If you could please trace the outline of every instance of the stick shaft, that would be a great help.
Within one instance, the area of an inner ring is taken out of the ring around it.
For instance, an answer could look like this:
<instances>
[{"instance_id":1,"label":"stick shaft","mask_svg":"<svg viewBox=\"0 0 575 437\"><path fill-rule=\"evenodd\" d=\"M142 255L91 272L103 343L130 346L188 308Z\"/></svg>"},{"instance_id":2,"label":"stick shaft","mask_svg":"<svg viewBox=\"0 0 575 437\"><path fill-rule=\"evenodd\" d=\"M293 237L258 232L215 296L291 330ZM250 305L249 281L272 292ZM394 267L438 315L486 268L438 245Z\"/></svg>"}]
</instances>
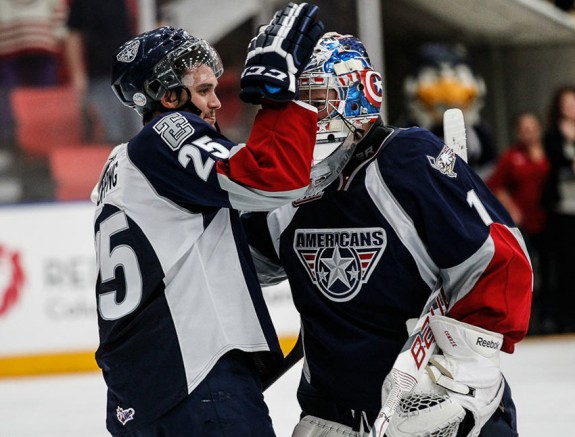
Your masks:
<instances>
[{"instance_id":1,"label":"stick shaft","mask_svg":"<svg viewBox=\"0 0 575 437\"><path fill-rule=\"evenodd\" d=\"M263 390L266 390L272 385L282 376L290 370L299 360L303 358L303 350L302 337L300 333L295 344L292 349L284 359L283 363L280 369L275 373L262 382Z\"/></svg>"},{"instance_id":2,"label":"stick shaft","mask_svg":"<svg viewBox=\"0 0 575 437\"><path fill-rule=\"evenodd\" d=\"M443 117L444 139L445 144L455 151L461 158L467 162L467 156L466 135L464 117L462 111L456 108L445 110Z\"/></svg>"}]
</instances>

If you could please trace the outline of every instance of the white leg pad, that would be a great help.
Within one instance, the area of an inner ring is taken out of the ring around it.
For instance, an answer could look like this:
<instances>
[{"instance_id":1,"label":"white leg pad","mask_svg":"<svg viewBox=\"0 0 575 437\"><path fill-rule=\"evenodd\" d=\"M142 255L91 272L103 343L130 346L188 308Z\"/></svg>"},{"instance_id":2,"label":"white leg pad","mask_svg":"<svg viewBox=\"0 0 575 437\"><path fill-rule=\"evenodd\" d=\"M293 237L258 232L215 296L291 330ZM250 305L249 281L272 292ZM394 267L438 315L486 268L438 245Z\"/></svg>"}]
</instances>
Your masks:
<instances>
[{"instance_id":1,"label":"white leg pad","mask_svg":"<svg viewBox=\"0 0 575 437\"><path fill-rule=\"evenodd\" d=\"M301 419L300 421L296 426L292 434L292 437L360 437L358 433L354 431L349 427L336 422L326 420L313 416L308 415Z\"/></svg>"}]
</instances>

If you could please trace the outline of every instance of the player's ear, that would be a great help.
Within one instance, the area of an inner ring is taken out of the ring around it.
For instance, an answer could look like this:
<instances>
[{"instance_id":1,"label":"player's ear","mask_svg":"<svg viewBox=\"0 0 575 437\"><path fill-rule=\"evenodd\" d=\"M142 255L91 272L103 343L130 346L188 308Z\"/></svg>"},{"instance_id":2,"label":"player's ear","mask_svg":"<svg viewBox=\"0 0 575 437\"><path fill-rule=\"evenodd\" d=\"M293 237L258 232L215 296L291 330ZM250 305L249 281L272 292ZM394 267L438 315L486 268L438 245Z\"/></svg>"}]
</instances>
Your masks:
<instances>
[{"instance_id":1,"label":"player's ear","mask_svg":"<svg viewBox=\"0 0 575 437\"><path fill-rule=\"evenodd\" d=\"M179 107L181 103L180 101L180 97L181 93L177 90L169 90L161 97L160 101L162 105L166 108L170 109L174 109Z\"/></svg>"}]
</instances>

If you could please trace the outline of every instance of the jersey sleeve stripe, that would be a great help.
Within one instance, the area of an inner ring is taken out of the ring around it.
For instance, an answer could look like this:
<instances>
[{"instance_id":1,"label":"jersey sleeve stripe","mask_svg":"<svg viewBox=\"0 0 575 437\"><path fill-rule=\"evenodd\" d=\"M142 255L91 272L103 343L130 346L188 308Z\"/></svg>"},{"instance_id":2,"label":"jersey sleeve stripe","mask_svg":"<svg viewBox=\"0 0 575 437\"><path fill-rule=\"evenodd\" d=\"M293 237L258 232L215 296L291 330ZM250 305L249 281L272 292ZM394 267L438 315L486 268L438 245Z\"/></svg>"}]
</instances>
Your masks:
<instances>
[{"instance_id":1,"label":"jersey sleeve stripe","mask_svg":"<svg viewBox=\"0 0 575 437\"><path fill-rule=\"evenodd\" d=\"M295 195L300 196L300 189L308 186L310 182L310 173L317 126L317 111L306 108L302 105L292 102L280 108L263 108L257 115L249 139L244 147L236 147L228 160L218 162L217 170L219 175L233 181L237 184L266 193L270 196L277 192L280 198L291 191ZM234 189L233 185L229 185L228 189Z\"/></svg>"},{"instance_id":2,"label":"jersey sleeve stripe","mask_svg":"<svg viewBox=\"0 0 575 437\"><path fill-rule=\"evenodd\" d=\"M509 353L513 352L515 343L521 340L527 332L531 307L532 293L525 293L526 289L532 290L533 278L530 261L522 243L522 238L517 238L516 233L504 225L495 223L490 226L489 244L483 246L483 250L487 247L493 253L489 263L482 272L472 289L457 300L449 312L449 316L473 325L504 334L504 342L502 350Z\"/></svg>"},{"instance_id":3,"label":"jersey sleeve stripe","mask_svg":"<svg viewBox=\"0 0 575 437\"><path fill-rule=\"evenodd\" d=\"M279 191L265 191L240 185L233 180L221 174L218 174L218 180L221 188L227 191L230 204L234 209L248 211L268 211L284 205L304 195L307 187L283 192Z\"/></svg>"}]
</instances>

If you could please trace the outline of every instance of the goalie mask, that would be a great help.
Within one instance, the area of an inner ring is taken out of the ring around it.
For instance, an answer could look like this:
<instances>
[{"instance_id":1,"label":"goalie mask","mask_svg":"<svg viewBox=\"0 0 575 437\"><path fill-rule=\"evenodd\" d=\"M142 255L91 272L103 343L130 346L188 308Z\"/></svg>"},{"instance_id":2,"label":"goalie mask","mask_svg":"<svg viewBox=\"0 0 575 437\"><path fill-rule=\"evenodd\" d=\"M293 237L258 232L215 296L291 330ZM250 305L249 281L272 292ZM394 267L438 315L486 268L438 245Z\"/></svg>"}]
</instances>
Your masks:
<instances>
[{"instance_id":1,"label":"goalie mask","mask_svg":"<svg viewBox=\"0 0 575 437\"><path fill-rule=\"evenodd\" d=\"M171 27L162 27L145 33L128 41L121 46L114 55L112 73L112 89L120 101L125 105L134 109L143 116L151 111L161 108L159 102L166 91L186 88L181 80L186 72L200 65L206 65L211 68L218 79L223 73L222 62L216 50L206 41L192 36L184 30Z\"/></svg>"},{"instance_id":2,"label":"goalie mask","mask_svg":"<svg viewBox=\"0 0 575 437\"><path fill-rule=\"evenodd\" d=\"M328 32L320 39L315 48L310 61L300 76L299 83L300 99L316 107L319 113L316 146L314 153L314 164L317 164L334 153L354 129L363 128L364 123L372 123L378 118L382 99L382 79L380 74L374 70L366 50L362 42L352 35L343 35L333 32ZM323 94L317 91L324 90Z\"/></svg>"}]
</instances>

